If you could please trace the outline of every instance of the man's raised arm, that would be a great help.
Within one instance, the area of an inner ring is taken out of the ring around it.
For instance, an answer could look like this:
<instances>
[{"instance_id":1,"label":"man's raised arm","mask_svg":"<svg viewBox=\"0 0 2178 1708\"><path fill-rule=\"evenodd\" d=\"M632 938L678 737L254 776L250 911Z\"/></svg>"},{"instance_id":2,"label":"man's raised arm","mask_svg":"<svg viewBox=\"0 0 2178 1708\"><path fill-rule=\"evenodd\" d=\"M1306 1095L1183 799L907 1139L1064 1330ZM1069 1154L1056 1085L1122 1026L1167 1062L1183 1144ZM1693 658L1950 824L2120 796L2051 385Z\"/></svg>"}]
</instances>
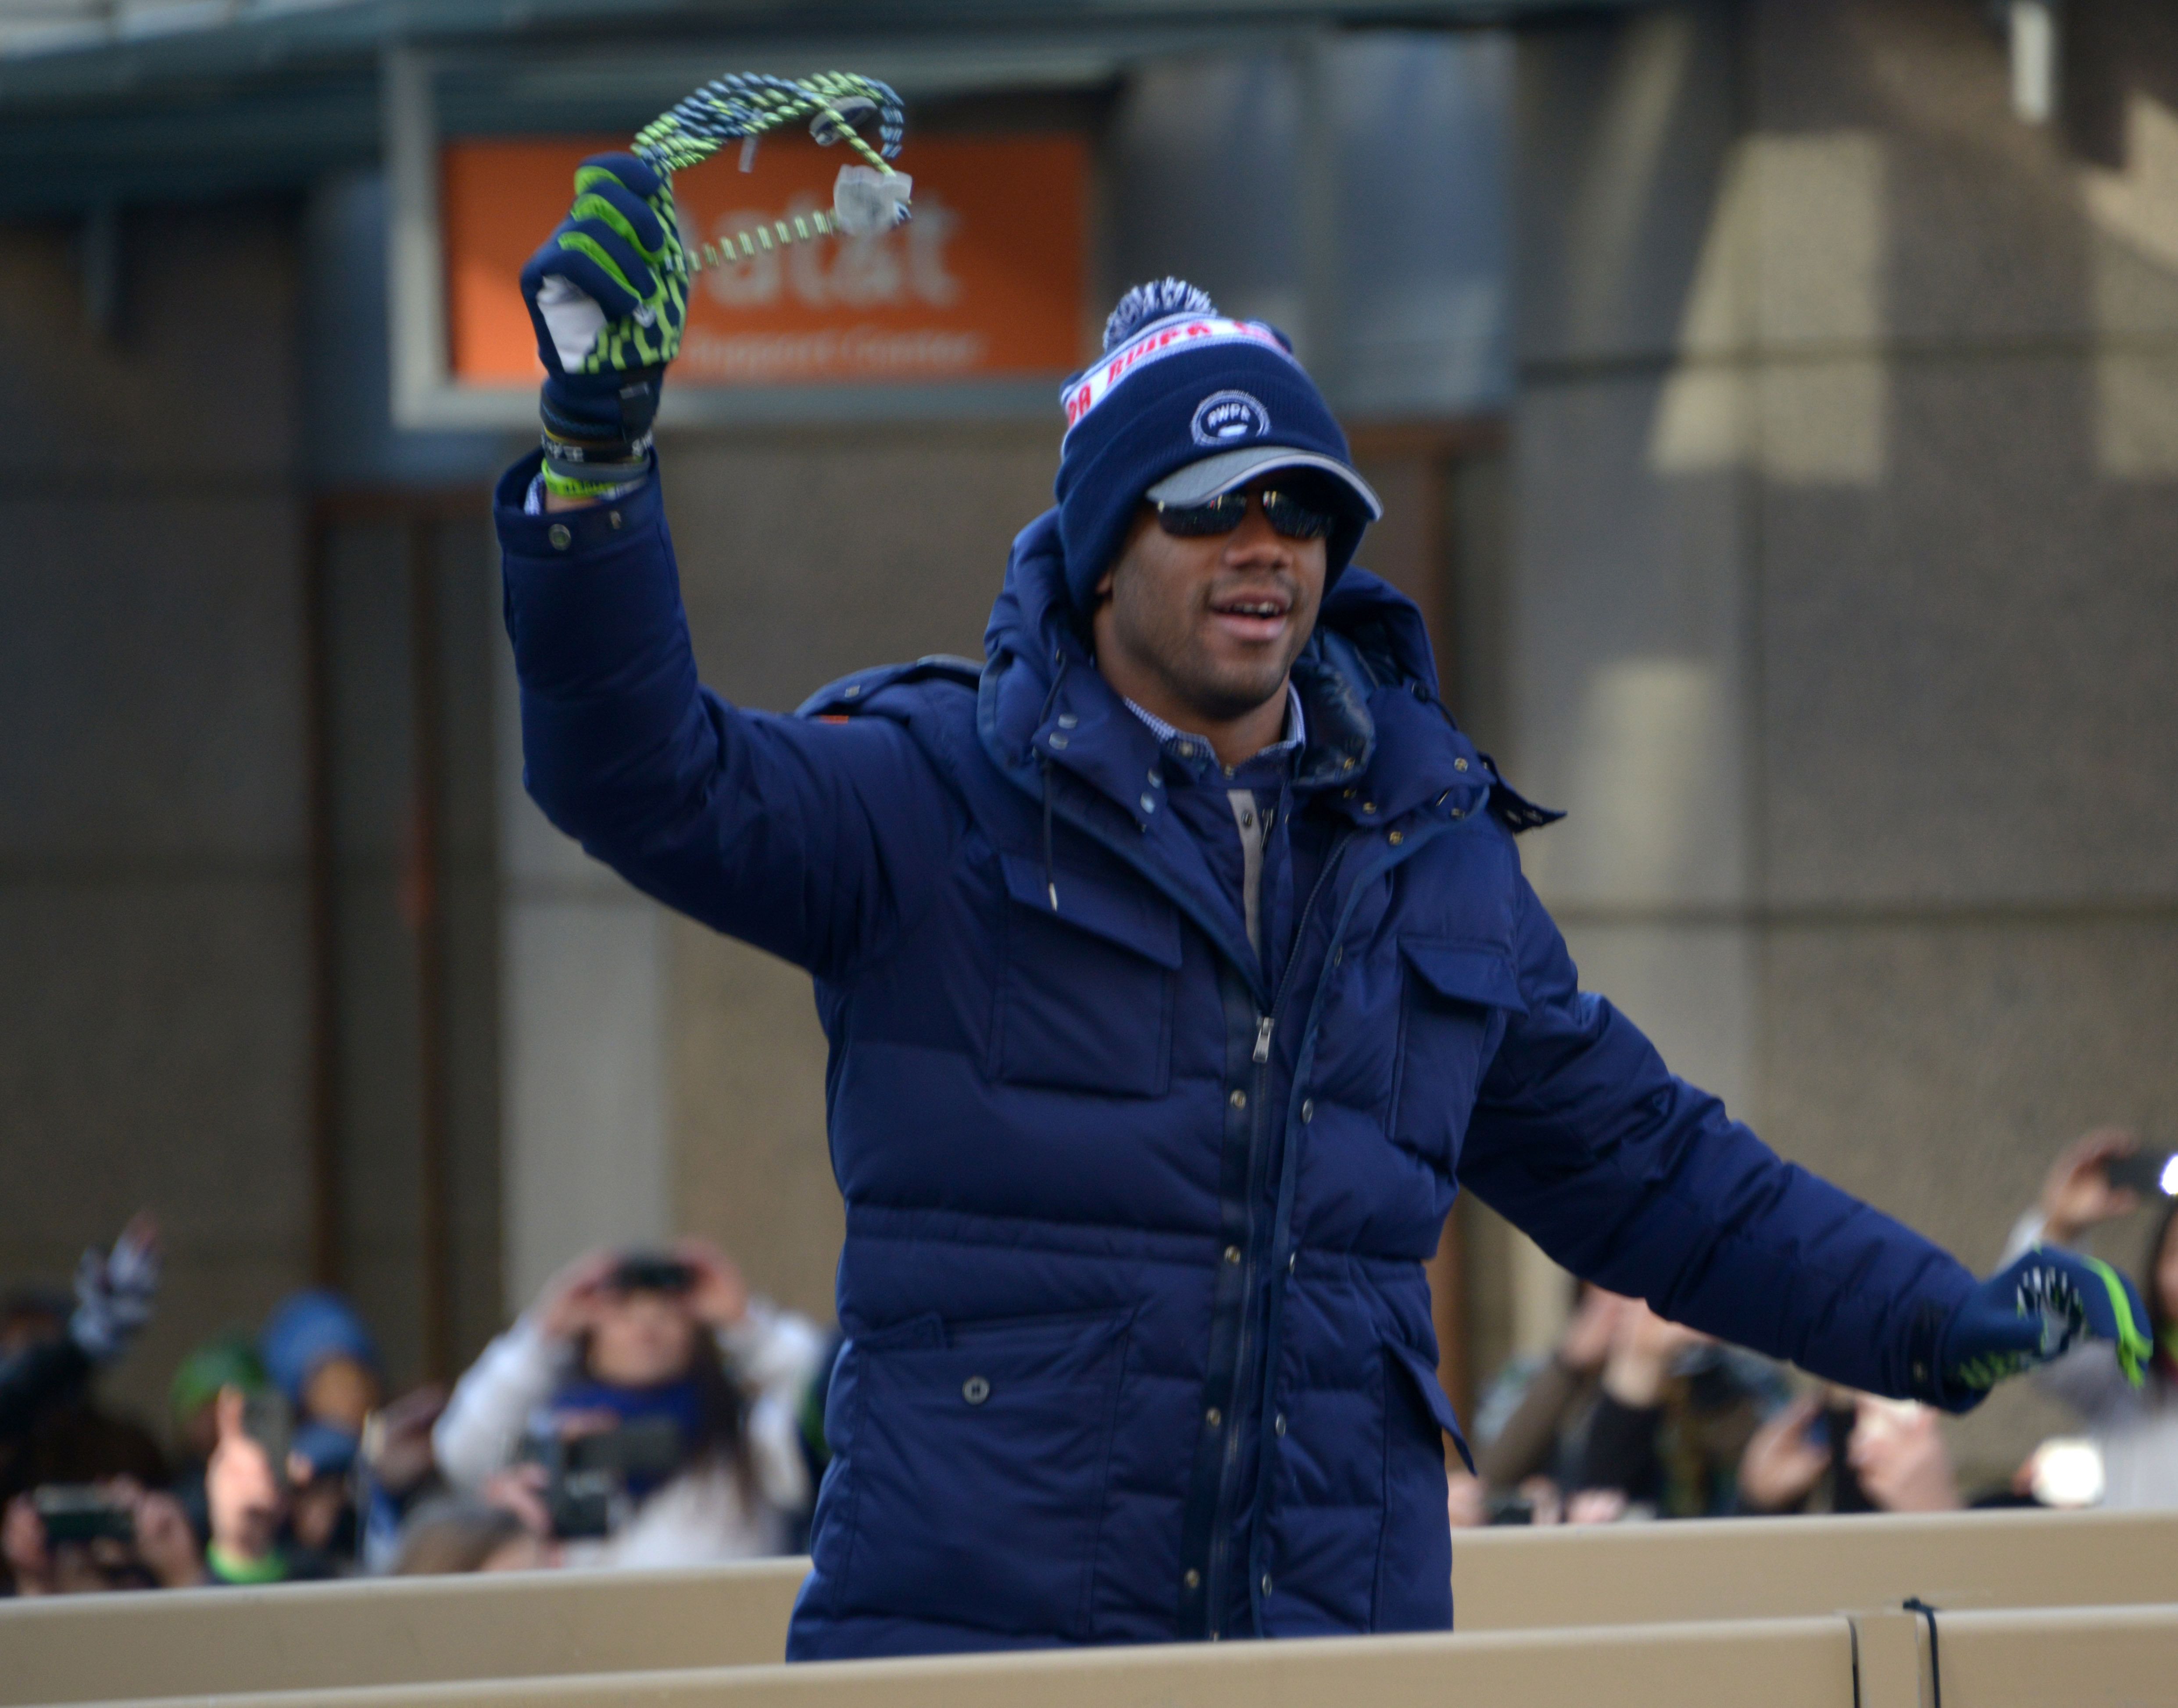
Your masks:
<instances>
[{"instance_id":1,"label":"man's raised arm","mask_svg":"<svg viewBox=\"0 0 2178 1708\"><path fill-rule=\"evenodd\" d=\"M541 399L545 444L502 477L495 507L503 556L506 619L519 675L526 786L554 824L658 900L826 977L836 977L886 944L945 865L943 859L900 857L910 843L931 851L951 846L956 808L944 788L901 785L931 766L901 725L876 716L840 726L734 709L698 683L649 433L665 365L677 352L686 290L669 181L628 155L584 161L570 214L524 269L523 280L548 374Z\"/></svg>"}]
</instances>

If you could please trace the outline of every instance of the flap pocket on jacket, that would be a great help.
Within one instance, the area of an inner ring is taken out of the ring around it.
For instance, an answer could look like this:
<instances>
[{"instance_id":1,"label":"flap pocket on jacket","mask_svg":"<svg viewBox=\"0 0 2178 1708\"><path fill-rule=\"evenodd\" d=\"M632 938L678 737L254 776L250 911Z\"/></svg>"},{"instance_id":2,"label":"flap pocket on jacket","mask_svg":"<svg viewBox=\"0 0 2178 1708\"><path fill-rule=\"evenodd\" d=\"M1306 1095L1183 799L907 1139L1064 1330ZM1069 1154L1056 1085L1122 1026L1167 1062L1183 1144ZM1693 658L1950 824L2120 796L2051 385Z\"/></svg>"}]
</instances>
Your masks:
<instances>
[{"instance_id":1,"label":"flap pocket on jacket","mask_svg":"<svg viewBox=\"0 0 2178 1708\"><path fill-rule=\"evenodd\" d=\"M1171 971L1181 966L1180 923L1176 909L1160 897L1067 870L1048 875L1040 862L1015 853L1000 856L1007 890L1013 901L1035 910L1048 921L1103 939ZM1053 910L1049 892L1057 886L1060 906Z\"/></svg>"},{"instance_id":2,"label":"flap pocket on jacket","mask_svg":"<svg viewBox=\"0 0 2178 1708\"><path fill-rule=\"evenodd\" d=\"M852 1534L839 1598L845 1612L972 1624L1004 1634L1088 1640L1090 1596L1131 1311L1093 1315L947 1326L944 1345L862 1344L856 1348L858 1393L845 1474L851 1488Z\"/></svg>"},{"instance_id":3,"label":"flap pocket on jacket","mask_svg":"<svg viewBox=\"0 0 2178 1708\"><path fill-rule=\"evenodd\" d=\"M1417 1352L1403 1344L1387 1339L1384 1343L1387 1355L1405 1374L1420 1406L1443 1434L1448 1436L1470 1472L1475 1469L1472 1456L1453 1406L1440 1382L1436 1371Z\"/></svg>"},{"instance_id":4,"label":"flap pocket on jacket","mask_svg":"<svg viewBox=\"0 0 2178 1708\"><path fill-rule=\"evenodd\" d=\"M1509 953L1495 945L1464 940L1402 937L1401 951L1420 980L1439 996L1524 1014L1528 1011Z\"/></svg>"},{"instance_id":5,"label":"flap pocket on jacket","mask_svg":"<svg viewBox=\"0 0 2178 1708\"><path fill-rule=\"evenodd\" d=\"M1402 936L1398 944L1406 968L1397 1060L1393 1070L1389 1131L1394 1141L1448 1172L1456 1167L1458 1149L1486 1063L1502 1036L1508 1014L1527 1013L1509 952L1499 945L1469 939Z\"/></svg>"},{"instance_id":6,"label":"flap pocket on jacket","mask_svg":"<svg viewBox=\"0 0 2178 1708\"><path fill-rule=\"evenodd\" d=\"M989 1072L1001 1082L1132 1097L1161 1096L1168 1087L1174 985L1182 959L1181 927L1175 906L1152 893L1063 870L1055 874L1061 906L1052 910L1042 862L1015 855L1002 855L1007 894L1004 959L993 1020Z\"/></svg>"},{"instance_id":7,"label":"flap pocket on jacket","mask_svg":"<svg viewBox=\"0 0 2178 1708\"><path fill-rule=\"evenodd\" d=\"M1453 1411L1430 1363L1409 1347L1387 1336L1382 1342L1386 1367L1383 1526L1373 1597L1371 1628L1378 1631L1442 1629L1451 1622L1451 1536L1439 1508L1445 1498L1447 1482L1442 1441L1448 1435L1471 1473L1474 1463Z\"/></svg>"}]
</instances>

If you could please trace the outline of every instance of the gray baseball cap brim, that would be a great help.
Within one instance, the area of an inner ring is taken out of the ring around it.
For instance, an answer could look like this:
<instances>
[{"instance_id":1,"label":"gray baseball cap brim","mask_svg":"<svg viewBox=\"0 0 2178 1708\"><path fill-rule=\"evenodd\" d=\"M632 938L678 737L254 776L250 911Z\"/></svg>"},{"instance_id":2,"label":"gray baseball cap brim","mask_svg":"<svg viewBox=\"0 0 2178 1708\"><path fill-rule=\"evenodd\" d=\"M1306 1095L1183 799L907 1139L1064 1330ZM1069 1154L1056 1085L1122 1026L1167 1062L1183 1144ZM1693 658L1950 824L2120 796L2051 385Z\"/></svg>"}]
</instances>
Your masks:
<instances>
[{"instance_id":1,"label":"gray baseball cap brim","mask_svg":"<svg viewBox=\"0 0 2178 1708\"><path fill-rule=\"evenodd\" d=\"M1214 454L1184 467L1148 489L1145 497L1154 502L1179 506L1198 505L1273 471L1294 468L1316 469L1333 477L1352 494L1368 522L1381 520L1383 508L1376 495L1354 470L1333 458L1318 453L1288 447L1259 444Z\"/></svg>"}]
</instances>

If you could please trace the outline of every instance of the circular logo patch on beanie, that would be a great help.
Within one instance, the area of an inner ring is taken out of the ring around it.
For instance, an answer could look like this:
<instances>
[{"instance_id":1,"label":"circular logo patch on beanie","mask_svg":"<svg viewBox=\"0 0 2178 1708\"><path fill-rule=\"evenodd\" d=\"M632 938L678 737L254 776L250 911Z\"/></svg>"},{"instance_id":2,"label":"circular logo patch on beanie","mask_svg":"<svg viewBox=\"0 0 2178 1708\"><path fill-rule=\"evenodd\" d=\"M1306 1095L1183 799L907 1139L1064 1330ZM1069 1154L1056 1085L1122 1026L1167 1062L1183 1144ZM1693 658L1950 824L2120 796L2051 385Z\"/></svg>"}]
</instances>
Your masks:
<instances>
[{"instance_id":1,"label":"circular logo patch on beanie","mask_svg":"<svg viewBox=\"0 0 2178 1708\"><path fill-rule=\"evenodd\" d=\"M1272 428L1267 409L1255 397L1243 391L1226 390L1210 394L1197 406L1191 420L1191 434L1196 443L1207 446L1236 445L1248 440L1267 435Z\"/></svg>"}]
</instances>

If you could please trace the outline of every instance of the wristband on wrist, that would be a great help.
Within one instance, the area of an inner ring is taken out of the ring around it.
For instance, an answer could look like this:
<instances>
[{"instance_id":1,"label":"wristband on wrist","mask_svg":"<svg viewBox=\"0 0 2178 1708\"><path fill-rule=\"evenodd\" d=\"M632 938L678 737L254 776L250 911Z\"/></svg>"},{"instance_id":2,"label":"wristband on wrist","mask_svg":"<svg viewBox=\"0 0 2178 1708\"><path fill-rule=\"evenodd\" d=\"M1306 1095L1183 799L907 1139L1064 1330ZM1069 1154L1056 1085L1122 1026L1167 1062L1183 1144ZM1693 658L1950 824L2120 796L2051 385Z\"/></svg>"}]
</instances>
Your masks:
<instances>
[{"instance_id":1,"label":"wristband on wrist","mask_svg":"<svg viewBox=\"0 0 2178 1708\"><path fill-rule=\"evenodd\" d=\"M647 434L637 441L601 444L593 441L572 441L557 436L548 430L541 435L545 471L566 481L622 483L638 482L649 473L650 436Z\"/></svg>"},{"instance_id":2,"label":"wristband on wrist","mask_svg":"<svg viewBox=\"0 0 2178 1708\"><path fill-rule=\"evenodd\" d=\"M609 391L593 391L561 375L547 379L540 394L544 487L549 494L564 499L593 500L617 497L632 490L650 475L653 437L651 425L657 405L659 371L629 375Z\"/></svg>"},{"instance_id":3,"label":"wristband on wrist","mask_svg":"<svg viewBox=\"0 0 2178 1708\"><path fill-rule=\"evenodd\" d=\"M570 474L555 468L548 459L543 468L541 477L546 492L564 499L609 499L622 496L638 487L648 474L648 463L633 464L633 474L614 478L601 478L602 471L594 471L588 476Z\"/></svg>"}]
</instances>

